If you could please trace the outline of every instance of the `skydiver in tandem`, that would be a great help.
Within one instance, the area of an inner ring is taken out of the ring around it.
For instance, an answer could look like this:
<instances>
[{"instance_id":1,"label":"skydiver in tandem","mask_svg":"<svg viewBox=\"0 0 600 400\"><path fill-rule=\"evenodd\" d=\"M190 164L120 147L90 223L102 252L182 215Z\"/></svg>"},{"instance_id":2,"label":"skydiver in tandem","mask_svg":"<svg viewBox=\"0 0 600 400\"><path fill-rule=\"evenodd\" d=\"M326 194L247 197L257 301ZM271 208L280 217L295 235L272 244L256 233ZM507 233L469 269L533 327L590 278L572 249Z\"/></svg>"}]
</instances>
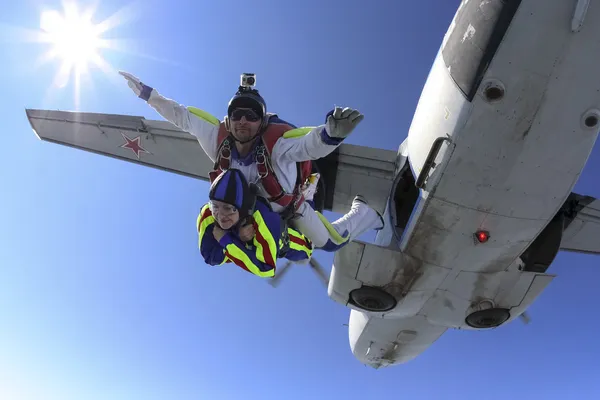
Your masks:
<instances>
[{"instance_id":1,"label":"skydiver in tandem","mask_svg":"<svg viewBox=\"0 0 600 400\"><path fill-rule=\"evenodd\" d=\"M305 193L315 179L312 169L312 161L326 156L336 149L364 118L358 110L336 107L326 115L325 124L314 127L297 127L279 118L277 114L268 112L265 100L255 88L256 78L255 74L242 74L238 90L229 102L226 115L223 121L198 108L185 106L163 96L155 89L129 73L120 71L134 93L146 102L164 118L182 130L195 136L206 154L214 163L214 169L209 174L211 182L231 167L239 169L249 182L256 184L260 195L267 200L273 210L278 213L294 229L304 234L315 247L329 251L335 251L361 233L370 229L381 230L384 225L383 217L360 196L355 197L349 212L334 222L330 222L305 199Z\"/></svg>"},{"instance_id":2,"label":"skydiver in tandem","mask_svg":"<svg viewBox=\"0 0 600 400\"><path fill-rule=\"evenodd\" d=\"M237 169L228 169L218 176L211 185L209 193L209 202L202 207L197 220L197 226L200 251L206 263L214 266L232 262L243 269L260 277L274 277L278 258L284 258L295 263L304 264L309 262L315 248L314 244L301 232L289 227L279 214L272 210L268 201L259 195L256 185L248 183L242 172Z\"/></svg>"}]
</instances>

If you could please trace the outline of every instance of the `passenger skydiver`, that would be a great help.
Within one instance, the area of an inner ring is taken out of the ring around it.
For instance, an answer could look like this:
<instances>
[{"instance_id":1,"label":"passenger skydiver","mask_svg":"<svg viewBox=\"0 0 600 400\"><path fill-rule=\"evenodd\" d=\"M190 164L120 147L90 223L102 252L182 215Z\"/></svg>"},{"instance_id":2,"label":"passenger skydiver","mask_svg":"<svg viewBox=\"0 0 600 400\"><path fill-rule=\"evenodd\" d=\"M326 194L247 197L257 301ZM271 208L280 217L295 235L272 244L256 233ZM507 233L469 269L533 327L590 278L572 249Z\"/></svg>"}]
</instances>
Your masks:
<instances>
[{"instance_id":1,"label":"passenger skydiver","mask_svg":"<svg viewBox=\"0 0 600 400\"><path fill-rule=\"evenodd\" d=\"M309 239L300 232L289 227L279 214L272 210L267 200L257 194L257 187L253 184L249 184L241 171L236 169L229 169L216 178L209 191L209 203L203 206L197 219L200 252L208 265L220 265L231 262L243 269L260 277L274 277L278 258L284 258L297 263L308 263L315 248ZM358 236L365 231L357 232Z\"/></svg>"},{"instance_id":2,"label":"passenger skydiver","mask_svg":"<svg viewBox=\"0 0 600 400\"><path fill-rule=\"evenodd\" d=\"M248 181L256 184L260 193L290 226L306 235L316 247L333 252L359 233L371 229L379 230L383 228L383 217L359 196L355 197L350 211L332 224L303 197L312 169L312 161L322 158L334 151L364 118L358 110L337 107L327 114L325 124L315 127L298 128L279 118L276 114L267 112L266 102L254 87L256 79L254 74L243 74L237 91L228 104L227 114L223 121L198 108L185 106L163 96L155 89L143 83L136 77L124 71L119 72L127 81L129 86L138 97L144 100L164 118L182 130L195 136L206 154L214 163L214 170L209 174L211 182L229 168L239 168Z\"/></svg>"}]
</instances>

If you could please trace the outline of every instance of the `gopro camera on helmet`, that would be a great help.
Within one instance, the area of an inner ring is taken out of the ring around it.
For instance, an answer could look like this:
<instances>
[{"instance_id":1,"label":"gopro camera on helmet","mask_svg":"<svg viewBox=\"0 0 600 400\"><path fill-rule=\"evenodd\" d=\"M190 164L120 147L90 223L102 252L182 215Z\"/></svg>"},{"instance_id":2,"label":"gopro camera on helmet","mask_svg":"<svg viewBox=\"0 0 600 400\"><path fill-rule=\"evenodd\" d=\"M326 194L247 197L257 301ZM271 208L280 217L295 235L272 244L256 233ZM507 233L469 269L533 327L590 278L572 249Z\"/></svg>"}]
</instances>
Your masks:
<instances>
[{"instance_id":1,"label":"gopro camera on helmet","mask_svg":"<svg viewBox=\"0 0 600 400\"><path fill-rule=\"evenodd\" d=\"M240 86L245 89L249 89L253 88L256 84L256 74L252 73L242 73L241 75Z\"/></svg>"}]
</instances>

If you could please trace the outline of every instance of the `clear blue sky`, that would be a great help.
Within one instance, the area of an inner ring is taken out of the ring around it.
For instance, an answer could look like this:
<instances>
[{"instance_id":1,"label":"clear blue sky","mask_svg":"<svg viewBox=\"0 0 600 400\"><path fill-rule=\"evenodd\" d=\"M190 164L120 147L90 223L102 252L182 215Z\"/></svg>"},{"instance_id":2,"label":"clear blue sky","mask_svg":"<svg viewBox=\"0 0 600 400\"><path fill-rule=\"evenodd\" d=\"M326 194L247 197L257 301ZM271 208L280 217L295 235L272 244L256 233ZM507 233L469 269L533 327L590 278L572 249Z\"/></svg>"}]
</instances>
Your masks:
<instances>
[{"instance_id":1,"label":"clear blue sky","mask_svg":"<svg viewBox=\"0 0 600 400\"><path fill-rule=\"evenodd\" d=\"M600 257L560 253L550 271L560 275L531 307L532 323L527 326L519 322L488 332L448 332L419 358L405 365L376 371L360 364L350 352L347 330L348 310L330 300L321 284L307 271L297 266L278 289L234 267L208 268L197 251L196 215L208 196L206 183L37 140L26 119L25 108L76 109L72 83L60 90L50 87L59 64L55 61L40 65L34 62L49 46L25 41L19 28L38 30L42 7L60 9L59 1L26 0L5 3L0 18L0 103L2 119L0 229L0 400L328 399L531 398L600 397L597 297ZM319 124L333 104L357 107L367 116L348 143L396 150L406 134L430 66L459 2L443 0L381 2L308 0L302 2L221 0L210 2L152 0L129 4L130 19L107 33L104 37L126 39L128 53L104 49L101 53L113 68L132 72L170 97L221 116L243 70L258 73L258 85L271 110L299 125ZM93 68L81 87L79 110L160 118L153 110L133 95L122 78ZM599 197L600 151L596 148L575 190ZM94 20L99 22L130 3L110 0L100 2ZM332 256L319 254L319 260L329 268Z\"/></svg>"}]
</instances>

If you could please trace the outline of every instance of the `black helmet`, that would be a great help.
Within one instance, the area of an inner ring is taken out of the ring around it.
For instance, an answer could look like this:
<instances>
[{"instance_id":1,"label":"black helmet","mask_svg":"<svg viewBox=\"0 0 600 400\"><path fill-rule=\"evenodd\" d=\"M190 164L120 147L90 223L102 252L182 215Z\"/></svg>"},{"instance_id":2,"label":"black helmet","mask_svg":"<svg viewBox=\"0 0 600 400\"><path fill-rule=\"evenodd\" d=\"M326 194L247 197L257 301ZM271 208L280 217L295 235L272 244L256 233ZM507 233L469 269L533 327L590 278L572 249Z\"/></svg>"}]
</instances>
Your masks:
<instances>
[{"instance_id":1,"label":"black helmet","mask_svg":"<svg viewBox=\"0 0 600 400\"><path fill-rule=\"evenodd\" d=\"M255 204L257 191L255 185L249 185L244 175L237 169L228 169L218 176L211 185L209 193L209 199L223 202L232 205L237 208L240 214L240 221L253 213Z\"/></svg>"},{"instance_id":2,"label":"black helmet","mask_svg":"<svg viewBox=\"0 0 600 400\"><path fill-rule=\"evenodd\" d=\"M235 95L231 99L228 105L227 116L230 117L232 112L235 108L249 108L253 110L259 114L263 119L266 115L267 110L266 107L266 103L265 101L256 89L250 89L240 86L238 90Z\"/></svg>"}]
</instances>

